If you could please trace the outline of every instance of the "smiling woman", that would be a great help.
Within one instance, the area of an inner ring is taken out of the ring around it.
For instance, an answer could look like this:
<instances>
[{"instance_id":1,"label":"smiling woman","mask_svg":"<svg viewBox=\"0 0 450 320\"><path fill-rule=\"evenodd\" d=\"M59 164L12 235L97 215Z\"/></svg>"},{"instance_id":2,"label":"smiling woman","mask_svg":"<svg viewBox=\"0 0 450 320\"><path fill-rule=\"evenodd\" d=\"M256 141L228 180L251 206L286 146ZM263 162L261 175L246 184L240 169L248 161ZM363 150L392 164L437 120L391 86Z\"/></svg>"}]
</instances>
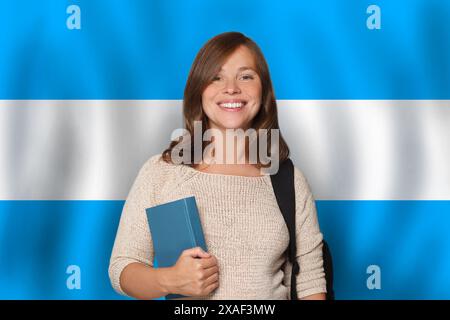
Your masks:
<instances>
[{"instance_id":1,"label":"smiling woman","mask_svg":"<svg viewBox=\"0 0 450 320\"><path fill-rule=\"evenodd\" d=\"M176 294L196 299L289 299L292 268L288 261L287 250L290 240L286 223L280 211L269 175L261 175L261 168L272 165L261 161L261 151L256 154L257 163L218 163L205 159L192 163L174 163L173 152L184 140L172 141L166 150L150 158L141 169L125 202L111 258L109 272L112 284L117 292L138 298L147 299ZM289 157L289 148L280 133L275 142L271 138L271 130L279 130L276 102L267 64L259 47L249 38L238 32L227 32L210 39L200 50L191 68L184 93L183 106L185 130L193 137L195 125L200 121L202 134L209 129L219 132L211 142L222 139L223 152L234 159L241 154L247 161L252 150L246 142L230 149L227 132L237 130L268 130L268 134L255 136L266 143L261 144L272 161L284 162ZM165 268L154 268L154 248L145 210L150 207L191 196L195 196L208 253L198 247L184 250L175 265ZM314 199L306 179L300 170L294 167L295 198L295 224L297 252L296 261L300 267L296 289L297 297L303 299L324 299L326 288L322 254L322 234L319 227ZM199 150L195 150L194 139L190 139L191 148L181 150L191 153L191 158L203 153L210 143L202 141Z\"/></svg>"}]
</instances>

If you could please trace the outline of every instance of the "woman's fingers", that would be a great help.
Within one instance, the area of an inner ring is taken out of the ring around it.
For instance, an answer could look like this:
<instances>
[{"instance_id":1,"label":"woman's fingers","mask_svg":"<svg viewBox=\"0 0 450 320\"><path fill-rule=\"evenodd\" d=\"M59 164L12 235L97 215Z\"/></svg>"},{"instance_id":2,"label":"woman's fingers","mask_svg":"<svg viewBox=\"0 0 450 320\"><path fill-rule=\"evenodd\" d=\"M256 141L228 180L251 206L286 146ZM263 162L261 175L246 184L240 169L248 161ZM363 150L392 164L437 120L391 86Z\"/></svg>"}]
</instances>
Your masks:
<instances>
[{"instance_id":1,"label":"woman's fingers","mask_svg":"<svg viewBox=\"0 0 450 320\"><path fill-rule=\"evenodd\" d=\"M210 276L205 280L204 285L207 287L219 281L219 275L217 272L215 273Z\"/></svg>"},{"instance_id":2,"label":"woman's fingers","mask_svg":"<svg viewBox=\"0 0 450 320\"><path fill-rule=\"evenodd\" d=\"M205 268L204 274L206 279L207 279L212 275L219 272L219 269L217 265L214 266L210 268L206 269Z\"/></svg>"},{"instance_id":3,"label":"woman's fingers","mask_svg":"<svg viewBox=\"0 0 450 320\"><path fill-rule=\"evenodd\" d=\"M213 256L212 256L208 258L204 258L200 260L200 263L203 268L206 269L213 267L213 266L217 265L217 259Z\"/></svg>"}]
</instances>

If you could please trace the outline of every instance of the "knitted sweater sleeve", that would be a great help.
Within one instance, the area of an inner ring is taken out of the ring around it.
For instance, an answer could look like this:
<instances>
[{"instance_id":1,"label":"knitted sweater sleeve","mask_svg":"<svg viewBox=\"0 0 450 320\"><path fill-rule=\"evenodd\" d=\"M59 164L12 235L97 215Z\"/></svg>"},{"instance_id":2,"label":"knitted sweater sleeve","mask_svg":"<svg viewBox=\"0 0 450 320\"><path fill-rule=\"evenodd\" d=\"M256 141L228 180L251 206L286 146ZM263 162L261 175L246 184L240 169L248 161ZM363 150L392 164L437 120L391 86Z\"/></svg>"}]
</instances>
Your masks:
<instances>
[{"instance_id":1,"label":"knitted sweater sleeve","mask_svg":"<svg viewBox=\"0 0 450 320\"><path fill-rule=\"evenodd\" d=\"M127 295L122 289L120 283L120 276L124 268L131 263L136 262L144 264L149 266L153 266L153 246L149 227L145 209L152 206L152 202L154 189L152 182L155 172L155 163L156 158L152 157L141 168L129 192L123 208L109 264L109 275L112 286L118 294Z\"/></svg>"},{"instance_id":2,"label":"knitted sweater sleeve","mask_svg":"<svg viewBox=\"0 0 450 320\"><path fill-rule=\"evenodd\" d=\"M296 210L296 226L297 260L299 264L300 271L297 277L297 293L299 299L317 293L326 293L326 283L323 265L322 248L322 241L323 237L319 227L317 213L314 198L307 180L300 170L295 167L294 171Z\"/></svg>"}]
</instances>

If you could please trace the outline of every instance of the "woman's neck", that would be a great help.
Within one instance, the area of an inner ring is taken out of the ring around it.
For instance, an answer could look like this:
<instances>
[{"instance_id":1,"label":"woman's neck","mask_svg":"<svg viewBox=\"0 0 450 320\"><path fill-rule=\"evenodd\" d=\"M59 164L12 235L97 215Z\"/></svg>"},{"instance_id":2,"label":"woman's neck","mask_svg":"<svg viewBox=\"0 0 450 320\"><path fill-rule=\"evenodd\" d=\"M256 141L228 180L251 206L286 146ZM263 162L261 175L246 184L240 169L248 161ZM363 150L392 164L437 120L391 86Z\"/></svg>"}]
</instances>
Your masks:
<instances>
[{"instance_id":1,"label":"woman's neck","mask_svg":"<svg viewBox=\"0 0 450 320\"><path fill-rule=\"evenodd\" d=\"M209 163L213 163L223 165L227 165L231 164L235 165L256 164L255 159L257 159L256 155L250 156L251 163L249 160L249 143L245 134L241 134L245 131L242 129L215 129L211 137L211 145L207 147L209 148L204 150L203 157L204 162Z\"/></svg>"},{"instance_id":2,"label":"woman's neck","mask_svg":"<svg viewBox=\"0 0 450 320\"><path fill-rule=\"evenodd\" d=\"M261 176L261 171L256 165L256 163L250 163L248 155L248 144L246 139L241 139L237 138L232 134L227 135L225 130L220 130L218 129L211 139L213 146L209 149L213 151L209 152L205 152L203 155L202 162L194 167L200 171L214 173L245 176Z\"/></svg>"}]
</instances>

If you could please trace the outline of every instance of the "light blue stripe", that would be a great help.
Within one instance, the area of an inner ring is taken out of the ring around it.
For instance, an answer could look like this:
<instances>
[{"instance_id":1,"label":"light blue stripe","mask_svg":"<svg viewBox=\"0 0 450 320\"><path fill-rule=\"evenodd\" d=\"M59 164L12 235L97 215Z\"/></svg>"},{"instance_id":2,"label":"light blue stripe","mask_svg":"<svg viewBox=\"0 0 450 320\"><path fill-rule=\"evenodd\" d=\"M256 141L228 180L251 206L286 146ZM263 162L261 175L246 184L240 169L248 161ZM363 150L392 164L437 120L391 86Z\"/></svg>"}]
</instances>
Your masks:
<instances>
[{"instance_id":1,"label":"light blue stripe","mask_svg":"<svg viewBox=\"0 0 450 320\"><path fill-rule=\"evenodd\" d=\"M450 99L450 27L450 2L442 0L380 0L375 3L381 7L381 30L368 30L366 26L367 7L374 2L357 0L339 1L328 0L308 1L291 0L287 1L233 0L208 2L197 0L189 1L103 0L56 1L52 0L4 1L0 5L0 99L181 99L189 68L199 48L211 37L221 32L233 30L245 33L259 44L266 56L271 70L277 99ZM81 7L81 30L68 30L66 26L66 7L75 3Z\"/></svg>"},{"instance_id":2,"label":"light blue stripe","mask_svg":"<svg viewBox=\"0 0 450 320\"><path fill-rule=\"evenodd\" d=\"M108 276L109 260L122 207L124 201L0 201L0 278L0 299L115 299L120 298L111 287ZM68 265L78 265L81 270L81 290L68 290L66 284L66 280L69 276L66 272Z\"/></svg>"},{"instance_id":3,"label":"light blue stripe","mask_svg":"<svg viewBox=\"0 0 450 320\"><path fill-rule=\"evenodd\" d=\"M450 201L318 201L317 205L322 231L329 242L335 263L335 278L336 296L340 299L450 299L450 232ZM366 281L369 276L366 272L368 265L378 265L381 269L381 290L367 290Z\"/></svg>"},{"instance_id":4,"label":"light blue stripe","mask_svg":"<svg viewBox=\"0 0 450 320\"><path fill-rule=\"evenodd\" d=\"M331 247L335 266L335 288L337 299L450 299L450 201L316 201L322 230ZM107 272L110 255L124 201L0 201L0 299L122 299L111 289ZM67 290L66 285L66 267L73 264L81 267L81 290ZM373 264L381 267L381 290L368 290L366 286L366 267Z\"/></svg>"}]
</instances>

